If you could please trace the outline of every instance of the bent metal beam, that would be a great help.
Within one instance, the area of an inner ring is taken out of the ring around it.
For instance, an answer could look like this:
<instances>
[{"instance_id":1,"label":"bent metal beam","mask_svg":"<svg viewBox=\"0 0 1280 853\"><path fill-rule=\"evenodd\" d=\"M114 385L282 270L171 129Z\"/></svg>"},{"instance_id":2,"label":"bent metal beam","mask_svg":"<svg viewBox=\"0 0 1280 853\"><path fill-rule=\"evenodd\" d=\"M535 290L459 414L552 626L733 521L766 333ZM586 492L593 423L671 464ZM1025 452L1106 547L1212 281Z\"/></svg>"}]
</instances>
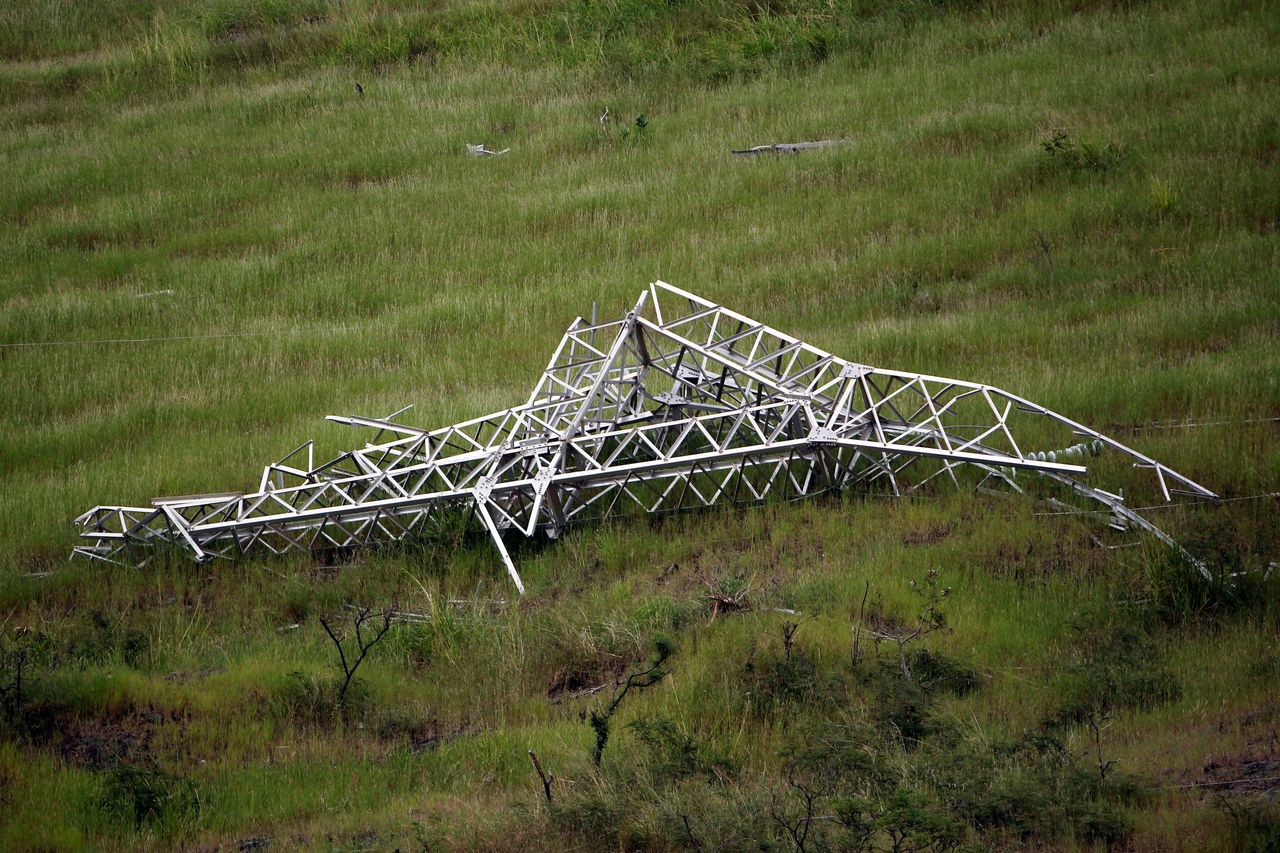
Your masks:
<instances>
[{"instance_id":1,"label":"bent metal beam","mask_svg":"<svg viewBox=\"0 0 1280 853\"><path fill-rule=\"evenodd\" d=\"M979 383L878 368L841 359L661 280L648 287L625 317L604 323L573 321L525 403L509 409L427 432L386 418L330 416L331 421L376 431L372 442L316 466L311 441L264 469L257 491L156 499L150 507L98 506L75 520L85 541L74 554L117 563L143 564L159 543L177 546L198 560L373 545L428 531L452 513L467 512L487 530L518 590L524 587L502 538L509 533L558 537L565 527L624 511L665 514L725 504L749 504L840 489L881 487L900 495L938 478L1019 493L1048 485L1064 496L1100 503L1112 527L1143 529L1172 547L1180 548L1168 535L1129 508L1121 490L1108 491L1087 482L1085 460L1104 453L1145 472L1155 498L1169 503L1174 493L1215 499L1210 490L1127 446L1019 396Z\"/></svg>"}]
</instances>

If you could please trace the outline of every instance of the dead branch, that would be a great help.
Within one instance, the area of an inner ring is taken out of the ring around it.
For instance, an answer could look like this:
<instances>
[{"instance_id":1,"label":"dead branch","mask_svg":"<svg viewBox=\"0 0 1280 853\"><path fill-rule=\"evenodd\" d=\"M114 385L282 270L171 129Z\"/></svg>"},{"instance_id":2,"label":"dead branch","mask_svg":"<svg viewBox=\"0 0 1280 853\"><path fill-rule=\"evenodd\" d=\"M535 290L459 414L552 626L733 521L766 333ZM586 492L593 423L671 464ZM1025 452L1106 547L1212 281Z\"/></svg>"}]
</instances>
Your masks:
<instances>
[{"instance_id":1,"label":"dead branch","mask_svg":"<svg viewBox=\"0 0 1280 853\"><path fill-rule=\"evenodd\" d=\"M771 797L770 806L771 817L785 832L799 853L805 853L813 824L832 820L832 816L816 814L818 805L826 797L826 793L819 789L806 786L797 779L793 769L788 767L786 777L790 789L798 794L803 808L803 814L793 819L789 816L785 802L779 807L776 796Z\"/></svg>"},{"instance_id":2,"label":"dead branch","mask_svg":"<svg viewBox=\"0 0 1280 853\"><path fill-rule=\"evenodd\" d=\"M687 814L681 813L680 815L685 827L689 842L695 851L701 852L703 848L692 830L689 818Z\"/></svg>"},{"instance_id":3,"label":"dead branch","mask_svg":"<svg viewBox=\"0 0 1280 853\"><path fill-rule=\"evenodd\" d=\"M720 592L712 588L710 583L707 583L708 591L705 598L710 602L712 611L712 621L722 613L752 610L749 598L752 588L752 584L747 584L739 591L735 593Z\"/></svg>"},{"instance_id":4,"label":"dead branch","mask_svg":"<svg viewBox=\"0 0 1280 853\"><path fill-rule=\"evenodd\" d=\"M788 621L784 622L781 628L785 659L789 661L791 658L796 635L803 624L807 621L807 617L802 617L794 622Z\"/></svg>"},{"instance_id":5,"label":"dead branch","mask_svg":"<svg viewBox=\"0 0 1280 853\"><path fill-rule=\"evenodd\" d=\"M390 608L381 611L376 614L370 607L354 607L352 617L354 628L355 647L350 662L343 642L349 639L349 635L345 630L340 638L327 617L322 616L319 621L337 650L344 677L343 682L338 693L338 705L343 707L349 689L356 672L367 656L369 652L389 631L395 610ZM365 625L374 615L382 617L380 623L373 628L370 636L365 635Z\"/></svg>"},{"instance_id":6,"label":"dead branch","mask_svg":"<svg viewBox=\"0 0 1280 853\"><path fill-rule=\"evenodd\" d=\"M534 751L531 748L528 753L534 769L541 781L543 786L545 797L548 803L552 802L552 785L555 779L554 774L548 774L544 772Z\"/></svg>"}]
</instances>

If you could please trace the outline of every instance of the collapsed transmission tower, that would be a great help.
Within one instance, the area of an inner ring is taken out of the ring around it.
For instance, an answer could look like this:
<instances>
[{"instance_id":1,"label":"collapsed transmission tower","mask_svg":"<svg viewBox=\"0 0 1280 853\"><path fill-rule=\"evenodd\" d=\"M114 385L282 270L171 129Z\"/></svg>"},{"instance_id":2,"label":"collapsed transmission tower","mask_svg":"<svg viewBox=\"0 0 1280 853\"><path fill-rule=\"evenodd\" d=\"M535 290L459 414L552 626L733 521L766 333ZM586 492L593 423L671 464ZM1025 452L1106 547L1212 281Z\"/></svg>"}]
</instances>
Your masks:
<instances>
[{"instance_id":1,"label":"collapsed transmission tower","mask_svg":"<svg viewBox=\"0 0 1280 853\"><path fill-rule=\"evenodd\" d=\"M1084 461L1107 453L1117 478L1130 466L1149 471L1148 484L1157 501L1170 502L1174 493L1214 499L1212 491L1133 449L1021 397L984 384L891 370L845 361L738 313L660 281L651 285L623 318L607 322L573 321L525 404L429 432L391 419L330 416L329 421L376 430L372 443L315 466L311 441L264 469L257 491L156 499L150 507L98 506L76 519L85 543L74 554L120 563L142 564L158 543L178 546L200 560L373 545L427 532L462 510L486 528L518 590L524 587L502 538L507 533L559 535L566 527L626 510L654 514L803 497L837 489L880 488L898 495L939 478L1017 494L1048 486L1060 497L1095 506L1093 513L1116 529L1142 529L1176 549L1171 537L1130 508L1123 494L1086 483Z\"/></svg>"}]
</instances>

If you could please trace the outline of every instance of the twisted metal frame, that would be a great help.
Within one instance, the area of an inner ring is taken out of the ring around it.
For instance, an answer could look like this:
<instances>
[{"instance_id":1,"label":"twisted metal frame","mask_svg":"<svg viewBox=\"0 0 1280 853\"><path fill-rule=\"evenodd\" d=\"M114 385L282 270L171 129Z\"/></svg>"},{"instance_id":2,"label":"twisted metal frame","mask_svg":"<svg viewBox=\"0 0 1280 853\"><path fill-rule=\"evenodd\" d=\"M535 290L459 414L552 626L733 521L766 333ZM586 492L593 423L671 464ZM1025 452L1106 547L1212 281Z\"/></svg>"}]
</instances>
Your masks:
<instances>
[{"instance_id":1,"label":"twisted metal frame","mask_svg":"<svg viewBox=\"0 0 1280 853\"><path fill-rule=\"evenodd\" d=\"M385 418L330 416L329 421L376 430L373 442L316 466L311 441L264 469L256 492L155 499L151 507L98 506L75 520L85 541L74 554L113 562L142 564L155 544L171 542L199 560L371 545L427 530L457 510L470 512L489 533L517 589L525 589L502 537L506 532L557 537L567 527L628 509L649 514L673 513L724 504L747 504L881 483L897 495L943 476L959 487L963 475L983 489L1026 491L1016 472L1027 469L1065 494L1100 503L1112 527L1143 529L1172 547L1180 548L1167 534L1128 507L1122 494L1086 484L1084 458L1109 450L1151 474L1164 502L1176 493L1215 499L1209 489L1127 446L1021 397L984 384L878 368L842 359L661 280L651 285L623 318L602 323L572 322L525 404L429 432ZM1058 451L1030 451L1031 445L1056 446L1047 426L1081 441Z\"/></svg>"}]
</instances>

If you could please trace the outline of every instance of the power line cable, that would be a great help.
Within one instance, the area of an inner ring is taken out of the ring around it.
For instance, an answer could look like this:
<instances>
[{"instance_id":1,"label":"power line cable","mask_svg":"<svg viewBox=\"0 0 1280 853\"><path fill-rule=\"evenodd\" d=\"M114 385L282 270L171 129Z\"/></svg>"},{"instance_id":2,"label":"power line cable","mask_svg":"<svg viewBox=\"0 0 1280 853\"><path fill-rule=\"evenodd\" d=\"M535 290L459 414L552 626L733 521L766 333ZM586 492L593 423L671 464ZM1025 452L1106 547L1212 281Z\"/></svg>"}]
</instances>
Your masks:
<instances>
[{"instance_id":1,"label":"power line cable","mask_svg":"<svg viewBox=\"0 0 1280 853\"><path fill-rule=\"evenodd\" d=\"M0 349L8 349L100 345L141 344L146 343L255 337L309 333L314 334L360 331L368 326L337 326L321 328L299 328L277 329L254 332L237 332L191 335L157 336L153 337L102 339L39 341L0 343Z\"/></svg>"},{"instance_id":2,"label":"power line cable","mask_svg":"<svg viewBox=\"0 0 1280 853\"><path fill-rule=\"evenodd\" d=\"M1214 506L1222 504L1271 498L1280 498L1280 492L1271 492L1252 495L1227 498L1207 498L1200 500L1133 507L1128 507L1132 511L1146 511L1168 509L1187 506ZM1106 510L1058 510L1046 512L1038 512L1033 515L1038 517L1085 515L1098 513Z\"/></svg>"}]
</instances>

